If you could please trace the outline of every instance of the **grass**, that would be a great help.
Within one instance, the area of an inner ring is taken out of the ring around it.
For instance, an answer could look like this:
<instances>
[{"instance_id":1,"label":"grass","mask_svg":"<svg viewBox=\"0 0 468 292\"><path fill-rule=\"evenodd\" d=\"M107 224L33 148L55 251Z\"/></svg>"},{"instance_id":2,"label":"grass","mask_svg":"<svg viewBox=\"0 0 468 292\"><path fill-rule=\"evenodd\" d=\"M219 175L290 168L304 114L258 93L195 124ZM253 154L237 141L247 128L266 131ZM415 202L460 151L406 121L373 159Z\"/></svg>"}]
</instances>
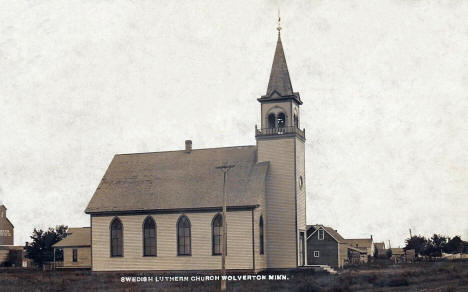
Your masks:
<instances>
[{"instance_id":1,"label":"grass","mask_svg":"<svg viewBox=\"0 0 468 292\"><path fill-rule=\"evenodd\" d=\"M228 291L386 291L439 291L443 292L456 291L468 291L468 261L459 261L455 262L426 262L411 264L402 264L396 265L380 263L348 267L336 275L331 275L325 272L316 272L312 270L304 270L286 273L288 280L233 281L228 283ZM6 269L0 271L0 291L219 291L219 281L191 282L157 282L121 283L121 276L161 276L155 272L130 273L120 272L96 273L89 271L49 271L43 272L31 270L10 270ZM186 274L177 274L181 276L193 276ZM280 271L275 274L282 274ZM178 275L174 273L170 276Z\"/></svg>"}]
</instances>

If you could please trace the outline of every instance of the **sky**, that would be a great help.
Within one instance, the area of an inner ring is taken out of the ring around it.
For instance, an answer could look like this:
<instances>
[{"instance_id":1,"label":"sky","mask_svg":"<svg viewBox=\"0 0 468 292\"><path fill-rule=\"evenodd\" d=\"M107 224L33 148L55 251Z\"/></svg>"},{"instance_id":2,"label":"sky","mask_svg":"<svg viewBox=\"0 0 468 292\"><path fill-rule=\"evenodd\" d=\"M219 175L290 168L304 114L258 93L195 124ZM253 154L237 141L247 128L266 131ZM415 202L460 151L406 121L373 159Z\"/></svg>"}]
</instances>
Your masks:
<instances>
[{"instance_id":1,"label":"sky","mask_svg":"<svg viewBox=\"0 0 468 292\"><path fill-rule=\"evenodd\" d=\"M276 42L277 8L281 7L282 39L294 91L301 92L301 124L306 130L307 223L330 225L346 238L373 236L375 241L391 242L392 247L402 246L410 232L427 236L437 233L468 239L468 24L468 1L383 0L379 1L112 1L95 0L89 1L4 1L0 4L0 198L8 209L7 215L15 226L15 245L25 244L34 229L64 224L72 227L89 226L90 218L84 211L114 154L184 149L184 140L192 139L194 149L255 144L254 126L260 123L260 106L256 99L265 94Z\"/></svg>"}]
</instances>

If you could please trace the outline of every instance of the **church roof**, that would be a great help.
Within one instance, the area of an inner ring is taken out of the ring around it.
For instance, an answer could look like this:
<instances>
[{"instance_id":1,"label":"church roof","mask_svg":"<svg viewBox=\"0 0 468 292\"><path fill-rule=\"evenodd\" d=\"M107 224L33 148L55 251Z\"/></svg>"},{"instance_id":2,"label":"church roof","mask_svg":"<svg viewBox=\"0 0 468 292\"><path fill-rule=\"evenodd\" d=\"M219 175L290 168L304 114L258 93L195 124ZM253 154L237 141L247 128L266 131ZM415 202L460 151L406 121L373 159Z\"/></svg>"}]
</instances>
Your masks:
<instances>
[{"instance_id":1,"label":"church roof","mask_svg":"<svg viewBox=\"0 0 468 292\"><path fill-rule=\"evenodd\" d=\"M257 163L256 146L242 146L220 148L202 149L163 152L128 154L115 155L85 211L87 213L118 212L126 211L131 212L182 209L217 208L222 206L223 176L223 171L215 167L228 163L236 165L228 173L226 186L227 202L227 207L254 206L259 204L261 197L264 193L266 173L269 163L265 162Z\"/></svg>"},{"instance_id":2,"label":"church roof","mask_svg":"<svg viewBox=\"0 0 468 292\"><path fill-rule=\"evenodd\" d=\"M90 246L91 244L91 228L89 227L82 227L80 228L69 228L67 231L67 237L66 237L60 241L52 245L54 247L59 248L63 247L86 246Z\"/></svg>"}]
</instances>

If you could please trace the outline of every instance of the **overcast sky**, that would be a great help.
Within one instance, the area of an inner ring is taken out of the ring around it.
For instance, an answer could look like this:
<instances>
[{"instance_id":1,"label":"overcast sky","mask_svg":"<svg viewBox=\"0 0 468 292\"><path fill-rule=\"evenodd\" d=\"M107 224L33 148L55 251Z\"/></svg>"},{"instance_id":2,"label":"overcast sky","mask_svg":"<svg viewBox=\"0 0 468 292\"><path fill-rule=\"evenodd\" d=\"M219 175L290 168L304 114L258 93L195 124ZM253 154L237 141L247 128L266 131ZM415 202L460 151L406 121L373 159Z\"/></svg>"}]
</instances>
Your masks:
<instances>
[{"instance_id":1,"label":"overcast sky","mask_svg":"<svg viewBox=\"0 0 468 292\"><path fill-rule=\"evenodd\" d=\"M294 90L300 92L304 104L301 108L302 126L306 128L307 223L331 225L345 237L363 237L373 235L376 241L391 240L393 247L403 244L410 227L414 234L430 235L435 232L468 239L468 61L468 1L259 1L2 1L0 7L0 198L8 209L8 216L15 226L15 244L25 244L33 229L65 224L72 227L89 226L89 217L84 210L114 154L183 149L185 139L192 139L194 149L255 144L254 125L260 123L260 107L256 99L265 94L275 47L277 7L281 6L283 43Z\"/></svg>"}]
</instances>

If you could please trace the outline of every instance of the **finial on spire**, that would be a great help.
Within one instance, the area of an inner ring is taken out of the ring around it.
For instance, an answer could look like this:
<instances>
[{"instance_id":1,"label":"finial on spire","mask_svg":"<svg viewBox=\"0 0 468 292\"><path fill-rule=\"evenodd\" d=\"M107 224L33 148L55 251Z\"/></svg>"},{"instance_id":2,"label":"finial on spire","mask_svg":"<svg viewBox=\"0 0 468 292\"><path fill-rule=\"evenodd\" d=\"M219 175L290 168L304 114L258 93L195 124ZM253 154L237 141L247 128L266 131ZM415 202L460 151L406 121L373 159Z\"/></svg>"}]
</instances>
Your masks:
<instances>
[{"instance_id":1,"label":"finial on spire","mask_svg":"<svg viewBox=\"0 0 468 292\"><path fill-rule=\"evenodd\" d=\"M280 36L281 26L280 20L281 22L280 14L280 10L278 7L278 24L277 28L278 32L278 36L279 34Z\"/></svg>"}]
</instances>

